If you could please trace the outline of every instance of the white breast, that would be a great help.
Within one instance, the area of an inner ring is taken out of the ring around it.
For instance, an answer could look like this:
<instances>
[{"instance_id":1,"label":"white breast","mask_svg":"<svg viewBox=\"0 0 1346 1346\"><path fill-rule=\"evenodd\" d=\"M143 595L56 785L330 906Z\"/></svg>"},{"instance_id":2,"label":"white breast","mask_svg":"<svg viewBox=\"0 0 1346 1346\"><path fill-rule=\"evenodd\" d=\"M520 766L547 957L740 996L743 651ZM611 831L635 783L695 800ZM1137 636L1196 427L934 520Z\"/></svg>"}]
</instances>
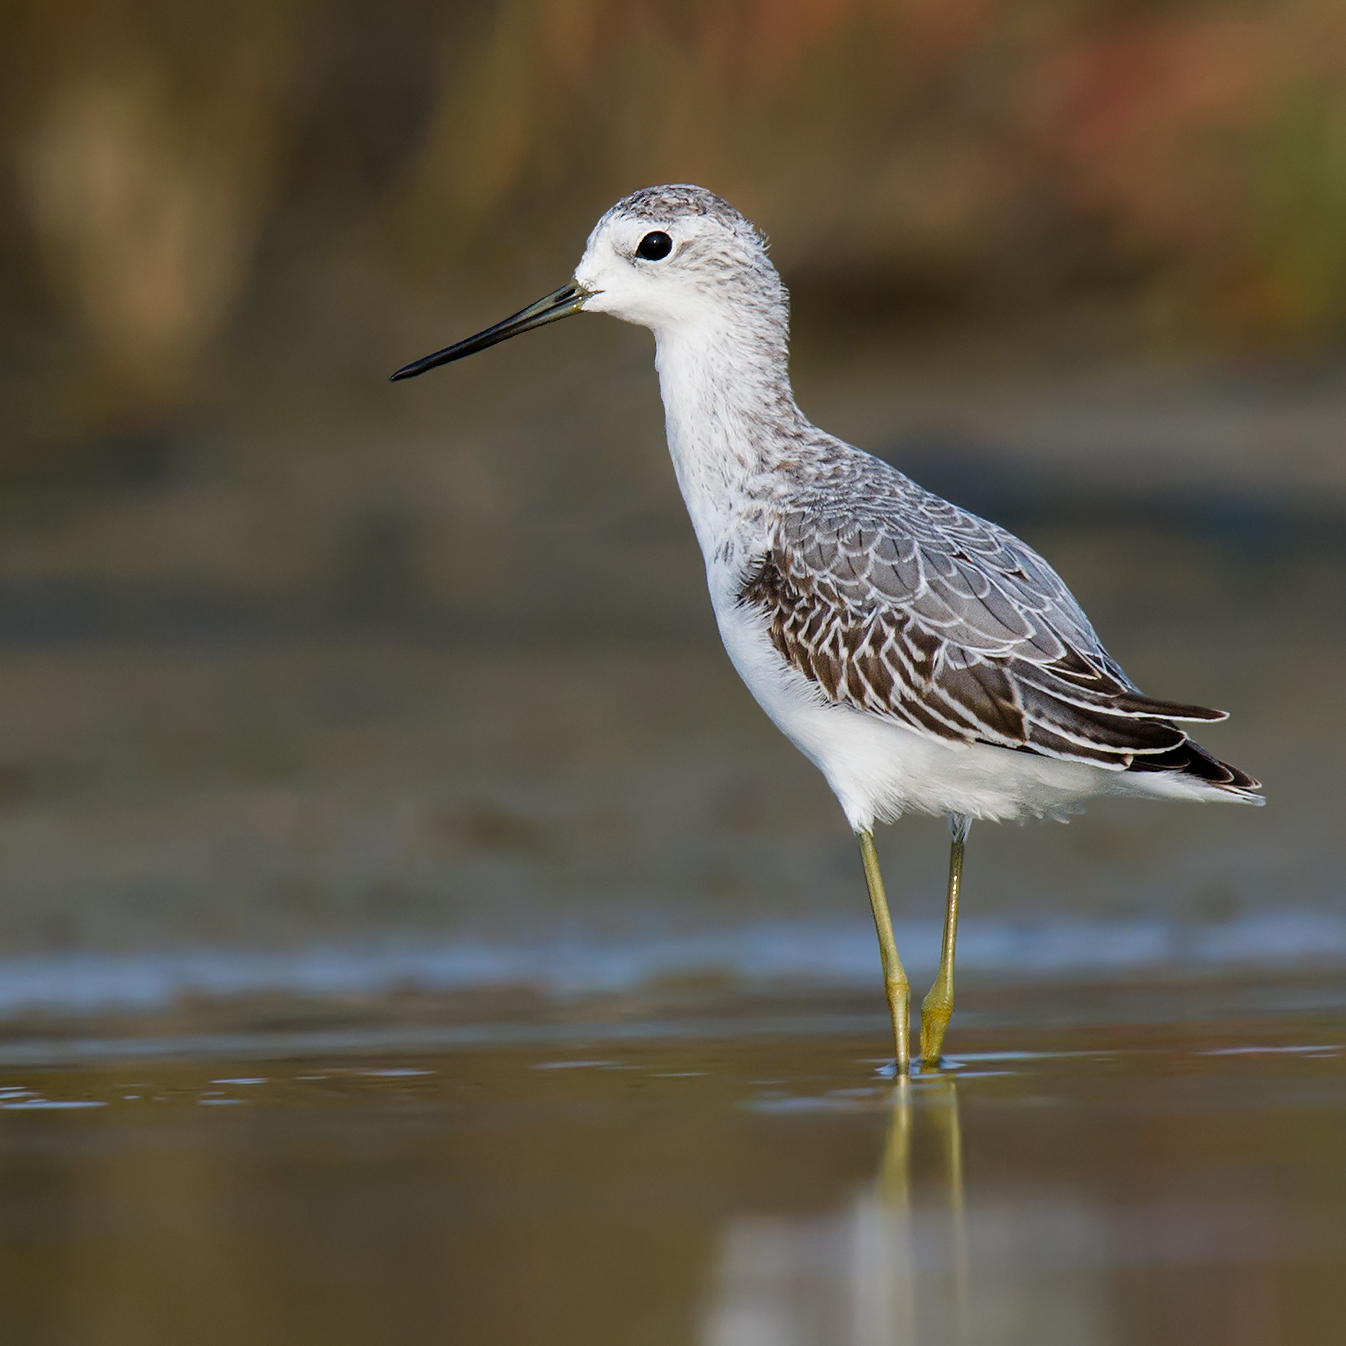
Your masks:
<instances>
[{"instance_id":1,"label":"white breast","mask_svg":"<svg viewBox=\"0 0 1346 1346\"><path fill-rule=\"evenodd\" d=\"M741 607L712 579L712 597L722 639L733 664L756 700L785 735L824 773L854 830L870 829L876 821L891 822L906 812L959 813L977 819L1002 820L1062 815L1083 800L1104 793L1151 793L1148 780L1129 778L1083 763L1069 762L983 745L949 743L874 715L828 701L817 686L783 660L770 641L765 617L753 608Z\"/></svg>"}]
</instances>

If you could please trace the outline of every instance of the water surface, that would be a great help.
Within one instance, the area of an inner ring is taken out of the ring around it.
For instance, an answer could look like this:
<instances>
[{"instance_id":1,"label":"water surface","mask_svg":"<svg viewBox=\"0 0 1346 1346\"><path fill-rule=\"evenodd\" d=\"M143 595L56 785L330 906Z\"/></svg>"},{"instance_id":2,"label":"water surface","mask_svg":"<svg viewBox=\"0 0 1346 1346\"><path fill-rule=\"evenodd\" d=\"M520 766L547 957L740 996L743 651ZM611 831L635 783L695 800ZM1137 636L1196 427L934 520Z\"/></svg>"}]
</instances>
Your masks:
<instances>
[{"instance_id":1,"label":"water surface","mask_svg":"<svg viewBox=\"0 0 1346 1346\"><path fill-rule=\"evenodd\" d=\"M0 1076L0 1266L8 1340L66 1346L404 1341L696 1343L700 1346L882 1343L1304 1343L1335 1340L1346 1302L1346 1021L1340 984L1294 988L1209 983L1009 988L971 994L947 1070L898 1086L876 1075L884 1046L881 1016L825 996L745 1010L704 993L656 1020L629 1004L484 1029L471 1045L319 1044L296 1036L161 1050L150 1040L85 1065L9 1065Z\"/></svg>"}]
</instances>

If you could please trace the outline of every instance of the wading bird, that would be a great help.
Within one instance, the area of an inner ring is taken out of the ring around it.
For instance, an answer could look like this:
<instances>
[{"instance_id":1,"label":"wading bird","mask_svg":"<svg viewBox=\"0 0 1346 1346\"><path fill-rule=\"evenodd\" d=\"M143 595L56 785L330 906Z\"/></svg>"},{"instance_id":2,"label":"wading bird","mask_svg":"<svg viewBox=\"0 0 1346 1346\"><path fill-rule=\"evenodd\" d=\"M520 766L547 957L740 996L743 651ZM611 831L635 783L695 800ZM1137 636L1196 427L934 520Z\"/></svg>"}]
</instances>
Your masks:
<instances>
[{"instance_id":1,"label":"wading bird","mask_svg":"<svg viewBox=\"0 0 1346 1346\"><path fill-rule=\"evenodd\" d=\"M712 605L729 658L765 713L824 774L858 839L878 937L899 1075L909 1070L909 986L895 944L871 829L911 811L948 815L953 834L940 973L921 1007L921 1060L935 1067L953 1005L953 968L963 853L970 821L1060 816L1090 796L1121 795L1260 804L1257 781L1198 747L1180 725L1226 718L1220 711L1145 697L1103 647L1086 616L1050 565L1012 534L926 491L893 467L813 426L796 406L787 372L788 298L761 236L730 204L698 186L674 185L640 190L618 202L598 221L571 282L504 321L395 372L394 381L408 378L580 311L607 314L653 330L669 450L705 563Z\"/></svg>"}]
</instances>

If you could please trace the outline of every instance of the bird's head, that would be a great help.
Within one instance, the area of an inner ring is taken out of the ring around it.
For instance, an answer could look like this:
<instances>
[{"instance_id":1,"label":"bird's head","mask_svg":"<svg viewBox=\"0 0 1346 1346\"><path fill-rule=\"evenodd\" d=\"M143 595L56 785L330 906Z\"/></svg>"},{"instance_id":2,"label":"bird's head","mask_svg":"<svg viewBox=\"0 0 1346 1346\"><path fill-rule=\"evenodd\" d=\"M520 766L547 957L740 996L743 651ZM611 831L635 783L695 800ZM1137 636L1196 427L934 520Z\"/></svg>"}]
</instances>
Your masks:
<instances>
[{"instance_id":1,"label":"bird's head","mask_svg":"<svg viewBox=\"0 0 1346 1346\"><path fill-rule=\"evenodd\" d=\"M699 328L726 330L747 325L783 340L788 323L787 293L767 255L765 240L735 208L705 189L687 184L643 189L622 199L598 220L572 281L529 307L474 336L396 371L393 380L408 378L486 348L528 330L580 312L602 312L662 333Z\"/></svg>"},{"instance_id":2,"label":"bird's head","mask_svg":"<svg viewBox=\"0 0 1346 1346\"><path fill-rule=\"evenodd\" d=\"M680 185L650 188L632 194L613 206L596 225L573 279L590 294L584 305L585 312L602 312L658 331L723 318L729 311L741 315L745 309L770 310L784 306L785 291L767 255L765 240L734 207L701 187Z\"/></svg>"}]
</instances>

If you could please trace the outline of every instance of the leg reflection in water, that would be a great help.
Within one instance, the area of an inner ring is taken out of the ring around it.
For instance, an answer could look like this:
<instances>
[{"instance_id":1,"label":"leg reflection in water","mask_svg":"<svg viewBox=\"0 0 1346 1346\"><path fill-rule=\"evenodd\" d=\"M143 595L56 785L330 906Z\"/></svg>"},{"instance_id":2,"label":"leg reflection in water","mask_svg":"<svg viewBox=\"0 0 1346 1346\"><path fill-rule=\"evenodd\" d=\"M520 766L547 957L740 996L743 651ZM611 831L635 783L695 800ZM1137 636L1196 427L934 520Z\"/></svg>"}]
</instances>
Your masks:
<instances>
[{"instance_id":1,"label":"leg reflection in water","mask_svg":"<svg viewBox=\"0 0 1346 1346\"><path fill-rule=\"evenodd\" d=\"M856 1311L852 1339L857 1343L947 1342L963 1346L969 1341L968 1310L970 1292L960 1124L956 1078L946 1075L918 1080L899 1079L892 1092L890 1121L883 1157L872 1195L856 1203L856 1227L866 1231L857 1244L854 1262Z\"/></svg>"},{"instance_id":2,"label":"leg reflection in water","mask_svg":"<svg viewBox=\"0 0 1346 1346\"><path fill-rule=\"evenodd\" d=\"M739 1217L726 1227L717 1270L718 1285L702 1327L703 1346L961 1346L969 1342L969 1277L957 1084L950 1074L898 1079L885 1103L888 1127L876 1178L839 1213L807 1217Z\"/></svg>"}]
</instances>

